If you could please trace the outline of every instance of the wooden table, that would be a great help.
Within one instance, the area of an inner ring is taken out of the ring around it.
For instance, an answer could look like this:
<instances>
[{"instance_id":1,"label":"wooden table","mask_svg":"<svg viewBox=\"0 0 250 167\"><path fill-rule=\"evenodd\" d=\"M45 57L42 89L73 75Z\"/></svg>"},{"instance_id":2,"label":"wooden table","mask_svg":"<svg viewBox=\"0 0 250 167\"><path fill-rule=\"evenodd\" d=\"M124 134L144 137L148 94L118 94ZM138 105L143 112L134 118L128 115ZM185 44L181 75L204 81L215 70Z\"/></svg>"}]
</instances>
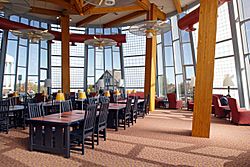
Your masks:
<instances>
[{"instance_id":1,"label":"wooden table","mask_svg":"<svg viewBox=\"0 0 250 167\"><path fill-rule=\"evenodd\" d=\"M20 111L24 110L24 105L16 105L14 106L10 106L9 109L10 112Z\"/></svg>"},{"instance_id":2,"label":"wooden table","mask_svg":"<svg viewBox=\"0 0 250 167\"><path fill-rule=\"evenodd\" d=\"M119 117L119 112L123 111L126 107L126 104L112 103L109 104L109 109L108 120L107 122L108 128L114 128L117 132L118 130L118 129L119 123L118 125Z\"/></svg>"},{"instance_id":3,"label":"wooden table","mask_svg":"<svg viewBox=\"0 0 250 167\"><path fill-rule=\"evenodd\" d=\"M26 121L29 125L29 147L30 151L36 150L59 154L63 154L66 158L70 158L70 126L75 123L84 120L84 111L80 110L74 110L71 112L65 112L61 114L61 118L60 119L59 114L53 114L42 117L33 118L29 119Z\"/></svg>"},{"instance_id":4,"label":"wooden table","mask_svg":"<svg viewBox=\"0 0 250 167\"><path fill-rule=\"evenodd\" d=\"M122 99L124 100L118 100L118 103L122 104L126 104L127 103L127 99ZM138 104L141 103L145 102L144 101L144 99L138 99ZM134 103L134 99L132 99L132 105Z\"/></svg>"}]
</instances>

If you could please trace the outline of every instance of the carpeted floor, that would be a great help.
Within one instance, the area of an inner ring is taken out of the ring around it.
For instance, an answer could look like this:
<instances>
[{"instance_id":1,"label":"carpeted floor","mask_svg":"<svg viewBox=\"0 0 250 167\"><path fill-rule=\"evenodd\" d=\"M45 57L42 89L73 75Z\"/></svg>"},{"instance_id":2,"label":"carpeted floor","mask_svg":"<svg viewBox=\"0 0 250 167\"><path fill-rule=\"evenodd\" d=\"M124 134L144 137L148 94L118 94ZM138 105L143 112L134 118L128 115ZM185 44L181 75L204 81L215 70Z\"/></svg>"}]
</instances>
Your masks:
<instances>
[{"instance_id":1,"label":"carpeted floor","mask_svg":"<svg viewBox=\"0 0 250 167\"><path fill-rule=\"evenodd\" d=\"M114 167L121 166L143 166L145 167L152 166L233 166L238 167L243 166L250 167L250 126L238 126L230 124L228 120L212 118L211 131L210 139L198 138L191 137L192 113L188 111L157 110L143 119L139 118L137 124L124 131L121 127L118 132L111 130L108 131L108 140L105 142L101 140L100 145L93 150L86 146L85 156L82 156L80 151L71 151L71 158L67 159L61 156L38 152L35 151L31 152L27 150L28 140L28 129L24 130L20 129L12 129L9 134L0 133L0 167L25 167L29 166L42 167L49 166L54 167L61 166L65 167L72 166L110 166Z\"/></svg>"}]
</instances>

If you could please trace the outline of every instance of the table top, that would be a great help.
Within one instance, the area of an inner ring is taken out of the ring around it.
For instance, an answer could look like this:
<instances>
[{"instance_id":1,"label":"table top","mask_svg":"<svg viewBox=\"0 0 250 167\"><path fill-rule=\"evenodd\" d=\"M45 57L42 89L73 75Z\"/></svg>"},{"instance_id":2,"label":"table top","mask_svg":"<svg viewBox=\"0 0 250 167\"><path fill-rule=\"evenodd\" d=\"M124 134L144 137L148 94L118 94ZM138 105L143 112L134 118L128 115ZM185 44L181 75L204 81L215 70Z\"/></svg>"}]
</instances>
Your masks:
<instances>
[{"instance_id":1,"label":"table top","mask_svg":"<svg viewBox=\"0 0 250 167\"><path fill-rule=\"evenodd\" d=\"M118 100L118 103L125 104L127 103L127 99L122 99L124 100ZM140 103L144 102L144 99L138 99L138 103ZM134 103L134 99L132 99L132 103Z\"/></svg>"},{"instance_id":2,"label":"table top","mask_svg":"<svg viewBox=\"0 0 250 167\"><path fill-rule=\"evenodd\" d=\"M126 104L114 103L109 103L109 110L118 110L125 109L126 108Z\"/></svg>"},{"instance_id":3,"label":"table top","mask_svg":"<svg viewBox=\"0 0 250 167\"><path fill-rule=\"evenodd\" d=\"M9 111L17 111L24 110L24 105L14 105L16 106L11 106L9 107Z\"/></svg>"},{"instance_id":4,"label":"table top","mask_svg":"<svg viewBox=\"0 0 250 167\"><path fill-rule=\"evenodd\" d=\"M70 112L65 112L61 113L61 118L59 113L49 115L41 117L32 118L27 120L27 122L42 122L55 123L71 125L69 124L80 121L84 119L85 111L81 110L74 110Z\"/></svg>"}]
</instances>

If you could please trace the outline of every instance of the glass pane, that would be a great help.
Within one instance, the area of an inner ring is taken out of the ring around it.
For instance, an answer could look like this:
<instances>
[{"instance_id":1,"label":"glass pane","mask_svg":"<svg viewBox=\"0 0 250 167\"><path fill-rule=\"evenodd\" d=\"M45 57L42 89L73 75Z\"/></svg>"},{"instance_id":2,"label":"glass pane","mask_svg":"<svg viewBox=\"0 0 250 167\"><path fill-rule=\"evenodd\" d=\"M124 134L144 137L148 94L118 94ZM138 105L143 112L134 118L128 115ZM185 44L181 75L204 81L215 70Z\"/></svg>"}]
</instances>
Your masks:
<instances>
[{"instance_id":1,"label":"glass pane","mask_svg":"<svg viewBox=\"0 0 250 167\"><path fill-rule=\"evenodd\" d=\"M216 44L215 56L216 58L221 57L232 55L234 55L232 40L228 40L230 41L223 42Z\"/></svg>"},{"instance_id":2,"label":"glass pane","mask_svg":"<svg viewBox=\"0 0 250 167\"><path fill-rule=\"evenodd\" d=\"M138 66L145 66L145 56L137 56L135 57L124 57L124 65L125 67Z\"/></svg>"},{"instance_id":3,"label":"glass pane","mask_svg":"<svg viewBox=\"0 0 250 167\"><path fill-rule=\"evenodd\" d=\"M192 66L186 66L186 79L192 79L190 78L194 76L194 67Z\"/></svg>"},{"instance_id":4,"label":"glass pane","mask_svg":"<svg viewBox=\"0 0 250 167\"><path fill-rule=\"evenodd\" d=\"M112 54L111 49L105 49L105 70L112 70Z\"/></svg>"},{"instance_id":5,"label":"glass pane","mask_svg":"<svg viewBox=\"0 0 250 167\"><path fill-rule=\"evenodd\" d=\"M51 54L54 55L61 55L61 42L59 41L53 41L53 43L51 45Z\"/></svg>"},{"instance_id":6,"label":"glass pane","mask_svg":"<svg viewBox=\"0 0 250 167\"><path fill-rule=\"evenodd\" d=\"M3 90L3 96L6 97L7 97L8 93L13 92L14 90L15 76L13 75L4 75Z\"/></svg>"},{"instance_id":7,"label":"glass pane","mask_svg":"<svg viewBox=\"0 0 250 167\"><path fill-rule=\"evenodd\" d=\"M165 62L166 66L174 66L173 54L173 50L172 47L165 47Z\"/></svg>"},{"instance_id":8,"label":"glass pane","mask_svg":"<svg viewBox=\"0 0 250 167\"><path fill-rule=\"evenodd\" d=\"M176 90L177 98L183 100L185 99L185 89L183 79L183 75L177 75L176 78L176 82L177 86L176 84L177 89Z\"/></svg>"},{"instance_id":9,"label":"glass pane","mask_svg":"<svg viewBox=\"0 0 250 167\"><path fill-rule=\"evenodd\" d=\"M175 16L171 17L171 19L172 27L171 25L172 29L173 35L173 40L175 40L179 38L179 29L176 27L178 27L177 22L177 16Z\"/></svg>"},{"instance_id":10,"label":"glass pane","mask_svg":"<svg viewBox=\"0 0 250 167\"><path fill-rule=\"evenodd\" d=\"M184 64L187 65L193 64L192 53L191 48L191 44L189 43L184 44L182 45L183 49L184 60Z\"/></svg>"},{"instance_id":11,"label":"glass pane","mask_svg":"<svg viewBox=\"0 0 250 167\"><path fill-rule=\"evenodd\" d=\"M61 57L59 56L52 56L51 59L51 65L54 66L61 66Z\"/></svg>"},{"instance_id":12,"label":"glass pane","mask_svg":"<svg viewBox=\"0 0 250 167\"><path fill-rule=\"evenodd\" d=\"M59 88L60 90L61 86L61 67L53 67L52 69L51 67L52 86L54 88Z\"/></svg>"},{"instance_id":13,"label":"glass pane","mask_svg":"<svg viewBox=\"0 0 250 167\"><path fill-rule=\"evenodd\" d=\"M190 40L189 36L189 32L185 31L181 31L182 41L183 42L189 42Z\"/></svg>"},{"instance_id":14,"label":"glass pane","mask_svg":"<svg viewBox=\"0 0 250 167\"><path fill-rule=\"evenodd\" d=\"M48 54L47 56L48 51L44 49L41 49L41 57L40 62L41 60L40 65L40 67L43 68L48 68Z\"/></svg>"},{"instance_id":15,"label":"glass pane","mask_svg":"<svg viewBox=\"0 0 250 167\"><path fill-rule=\"evenodd\" d=\"M164 45L172 45L172 38L171 31L170 31L166 33L164 33Z\"/></svg>"},{"instance_id":16,"label":"glass pane","mask_svg":"<svg viewBox=\"0 0 250 167\"><path fill-rule=\"evenodd\" d=\"M36 76L28 76L28 79L27 92L31 94L39 92L38 91L38 77Z\"/></svg>"},{"instance_id":17,"label":"glass pane","mask_svg":"<svg viewBox=\"0 0 250 167\"><path fill-rule=\"evenodd\" d=\"M103 74L104 72L104 70L96 70L96 78L95 82L97 82Z\"/></svg>"},{"instance_id":18,"label":"glass pane","mask_svg":"<svg viewBox=\"0 0 250 167\"><path fill-rule=\"evenodd\" d=\"M175 91L175 78L174 67L167 67L166 70L167 87L167 92L170 93L174 93Z\"/></svg>"},{"instance_id":19,"label":"glass pane","mask_svg":"<svg viewBox=\"0 0 250 167\"><path fill-rule=\"evenodd\" d=\"M40 80L44 80L47 79L47 70L40 70Z\"/></svg>"},{"instance_id":20,"label":"glass pane","mask_svg":"<svg viewBox=\"0 0 250 167\"><path fill-rule=\"evenodd\" d=\"M22 66L26 67L27 65L27 47L19 46L19 53L18 62L18 66Z\"/></svg>"},{"instance_id":21,"label":"glass pane","mask_svg":"<svg viewBox=\"0 0 250 167\"><path fill-rule=\"evenodd\" d=\"M25 92L25 88L26 76L26 68L18 67L17 76L17 84L16 89L20 92Z\"/></svg>"},{"instance_id":22,"label":"glass pane","mask_svg":"<svg viewBox=\"0 0 250 167\"><path fill-rule=\"evenodd\" d=\"M70 67L84 67L84 58L78 57L80 58L76 57L70 57Z\"/></svg>"},{"instance_id":23,"label":"glass pane","mask_svg":"<svg viewBox=\"0 0 250 167\"><path fill-rule=\"evenodd\" d=\"M113 58L114 65L114 69L118 69L117 70L121 69L121 65L120 52L113 52L113 56L114 60Z\"/></svg>"},{"instance_id":24,"label":"glass pane","mask_svg":"<svg viewBox=\"0 0 250 167\"><path fill-rule=\"evenodd\" d=\"M38 69L39 65L38 67L39 59L39 49L38 44L30 44L29 55L29 65L28 72L29 70L28 74L31 75L38 75Z\"/></svg>"},{"instance_id":25,"label":"glass pane","mask_svg":"<svg viewBox=\"0 0 250 167\"><path fill-rule=\"evenodd\" d=\"M94 59L95 61L95 56L94 49L88 49L88 76L94 76L94 70L95 62Z\"/></svg>"},{"instance_id":26,"label":"glass pane","mask_svg":"<svg viewBox=\"0 0 250 167\"><path fill-rule=\"evenodd\" d=\"M88 77L87 82L88 87L90 85L94 85L95 81L94 83L94 77Z\"/></svg>"},{"instance_id":27,"label":"glass pane","mask_svg":"<svg viewBox=\"0 0 250 167\"><path fill-rule=\"evenodd\" d=\"M126 87L129 88L143 88L144 86L145 71L145 67L139 67L137 68L125 68L125 73Z\"/></svg>"},{"instance_id":28,"label":"glass pane","mask_svg":"<svg viewBox=\"0 0 250 167\"><path fill-rule=\"evenodd\" d=\"M180 45L179 41L175 41L173 44L174 48L175 66L176 74L182 73L182 64L180 50Z\"/></svg>"},{"instance_id":29,"label":"glass pane","mask_svg":"<svg viewBox=\"0 0 250 167\"><path fill-rule=\"evenodd\" d=\"M70 46L70 56L77 56L84 57L85 52L84 54L85 47L84 43L76 43L75 42L76 46Z\"/></svg>"},{"instance_id":30,"label":"glass pane","mask_svg":"<svg viewBox=\"0 0 250 167\"><path fill-rule=\"evenodd\" d=\"M157 59L158 71L158 75L163 75L163 70L162 55L162 46L163 45L159 44L157 46Z\"/></svg>"},{"instance_id":31,"label":"glass pane","mask_svg":"<svg viewBox=\"0 0 250 167\"><path fill-rule=\"evenodd\" d=\"M7 51L5 63L5 74L15 74L16 64L17 47L17 41L8 40L7 49Z\"/></svg>"},{"instance_id":32,"label":"glass pane","mask_svg":"<svg viewBox=\"0 0 250 167\"><path fill-rule=\"evenodd\" d=\"M84 86L84 68L70 68L70 88L83 88Z\"/></svg>"},{"instance_id":33,"label":"glass pane","mask_svg":"<svg viewBox=\"0 0 250 167\"><path fill-rule=\"evenodd\" d=\"M100 49L96 48L96 69L104 69L103 52L103 49Z\"/></svg>"}]
</instances>

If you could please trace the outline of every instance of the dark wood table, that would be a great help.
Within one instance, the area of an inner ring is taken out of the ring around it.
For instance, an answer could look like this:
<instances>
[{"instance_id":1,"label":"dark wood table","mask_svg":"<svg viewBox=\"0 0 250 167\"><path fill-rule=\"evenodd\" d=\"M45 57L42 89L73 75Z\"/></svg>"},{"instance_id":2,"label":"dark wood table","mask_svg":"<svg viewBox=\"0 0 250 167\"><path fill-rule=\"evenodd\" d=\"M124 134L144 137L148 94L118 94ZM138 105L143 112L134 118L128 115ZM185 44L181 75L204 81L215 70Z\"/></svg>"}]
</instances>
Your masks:
<instances>
[{"instance_id":1,"label":"dark wood table","mask_svg":"<svg viewBox=\"0 0 250 167\"><path fill-rule=\"evenodd\" d=\"M122 99L124 100L118 100L118 103L122 104L126 104L127 103L127 99ZM145 102L144 101L144 99L138 99L138 104L141 103ZM132 105L134 103L134 99L132 99Z\"/></svg>"},{"instance_id":2,"label":"dark wood table","mask_svg":"<svg viewBox=\"0 0 250 167\"><path fill-rule=\"evenodd\" d=\"M10 112L12 112L24 110L24 105L13 105L15 106L10 106L9 109Z\"/></svg>"},{"instance_id":3,"label":"dark wood table","mask_svg":"<svg viewBox=\"0 0 250 167\"><path fill-rule=\"evenodd\" d=\"M119 123L118 125L119 117L119 112L123 111L126 107L126 104L112 103L110 103L109 106L109 111L107 124L108 128L114 128L117 132L118 130L118 129Z\"/></svg>"},{"instance_id":4,"label":"dark wood table","mask_svg":"<svg viewBox=\"0 0 250 167\"><path fill-rule=\"evenodd\" d=\"M63 154L66 158L70 158L70 126L77 122L84 120L84 111L80 110L74 110L71 112L65 112L61 114L61 118L60 119L59 114L53 114L42 117L33 118L29 119L26 121L29 125L29 147L30 151L36 150L59 154Z\"/></svg>"}]
</instances>

